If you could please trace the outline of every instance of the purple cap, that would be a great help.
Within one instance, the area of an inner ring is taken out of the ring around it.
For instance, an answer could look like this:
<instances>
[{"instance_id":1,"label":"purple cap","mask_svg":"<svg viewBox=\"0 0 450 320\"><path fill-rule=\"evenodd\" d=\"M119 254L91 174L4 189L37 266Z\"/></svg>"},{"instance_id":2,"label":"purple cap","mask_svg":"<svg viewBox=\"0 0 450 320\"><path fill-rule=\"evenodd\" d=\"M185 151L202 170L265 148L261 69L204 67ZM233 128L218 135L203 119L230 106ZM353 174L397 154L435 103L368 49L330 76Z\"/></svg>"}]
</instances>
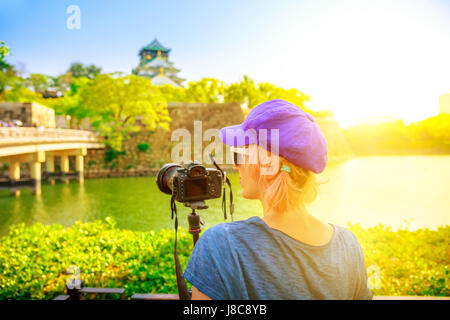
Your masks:
<instances>
[{"instance_id":1,"label":"purple cap","mask_svg":"<svg viewBox=\"0 0 450 320\"><path fill-rule=\"evenodd\" d=\"M318 173L322 172L325 168L327 163L327 142L320 128L315 121L312 115L305 112L297 106L284 100L278 99L265 102L252 109L242 124L222 128L220 132L220 138L222 142L228 145L237 147L255 143L272 152L277 148L271 146L277 142L271 139L277 136L270 133L272 129L279 129L278 154L299 167Z\"/></svg>"}]
</instances>

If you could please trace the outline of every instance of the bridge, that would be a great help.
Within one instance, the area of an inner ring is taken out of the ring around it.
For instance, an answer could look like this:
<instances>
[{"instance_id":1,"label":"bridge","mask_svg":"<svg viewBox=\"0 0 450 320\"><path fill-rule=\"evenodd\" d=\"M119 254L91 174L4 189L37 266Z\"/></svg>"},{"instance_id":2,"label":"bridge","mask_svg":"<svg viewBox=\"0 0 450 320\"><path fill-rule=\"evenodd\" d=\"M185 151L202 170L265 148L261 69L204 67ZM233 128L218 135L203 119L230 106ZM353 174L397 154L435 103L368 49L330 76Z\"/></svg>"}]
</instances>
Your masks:
<instances>
[{"instance_id":1,"label":"bridge","mask_svg":"<svg viewBox=\"0 0 450 320\"><path fill-rule=\"evenodd\" d=\"M59 179L68 184L69 179L76 178L80 183L84 183L84 156L86 156L88 149L93 149L104 148L103 139L93 132L81 130L35 127L0 127L0 163L9 163L9 179L5 180L0 180L0 188L9 189L13 195L19 196L21 188L32 188L34 194L41 194L41 182L42 178L41 169L43 163L45 163L46 169L45 177L50 183L54 183L55 179ZM25 179L21 178L20 167L20 163L31 163L30 167L31 179ZM75 157L75 172L69 172L69 157ZM59 158L60 162L60 171L55 173L55 158Z\"/></svg>"}]
</instances>

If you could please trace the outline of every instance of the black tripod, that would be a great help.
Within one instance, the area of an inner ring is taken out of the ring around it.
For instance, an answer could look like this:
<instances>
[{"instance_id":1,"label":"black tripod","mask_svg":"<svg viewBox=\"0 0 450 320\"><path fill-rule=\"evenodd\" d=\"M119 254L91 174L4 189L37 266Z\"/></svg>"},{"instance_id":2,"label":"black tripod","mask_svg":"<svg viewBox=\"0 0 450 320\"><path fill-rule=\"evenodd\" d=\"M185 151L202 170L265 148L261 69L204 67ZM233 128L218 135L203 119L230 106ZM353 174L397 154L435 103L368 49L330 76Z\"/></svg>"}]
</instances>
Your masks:
<instances>
[{"instance_id":1,"label":"black tripod","mask_svg":"<svg viewBox=\"0 0 450 320\"><path fill-rule=\"evenodd\" d=\"M174 252L175 268L177 280L177 287L179 294L180 300L191 300L191 291L187 289L187 286L183 276L182 275L181 267L178 256L177 251L177 234L178 224L177 211L175 202L175 198L176 197L172 196L171 203L172 215L175 219L175 241ZM194 247L199 237L201 230L201 226L203 223L201 219L199 214L194 210L199 209L207 209L208 207L204 201L197 201L189 203L185 203L185 206L190 207L192 210L191 214L188 217L189 228L189 232L193 235L193 243Z\"/></svg>"},{"instance_id":2,"label":"black tripod","mask_svg":"<svg viewBox=\"0 0 450 320\"><path fill-rule=\"evenodd\" d=\"M195 246L196 243L199 237L199 235L201 231L201 225L204 225L203 221L201 220L200 215L194 210L199 209L207 209L208 207L203 200L191 203L185 205L189 207L193 210L192 211L190 215L188 215L189 232L193 235L193 245Z\"/></svg>"}]
</instances>

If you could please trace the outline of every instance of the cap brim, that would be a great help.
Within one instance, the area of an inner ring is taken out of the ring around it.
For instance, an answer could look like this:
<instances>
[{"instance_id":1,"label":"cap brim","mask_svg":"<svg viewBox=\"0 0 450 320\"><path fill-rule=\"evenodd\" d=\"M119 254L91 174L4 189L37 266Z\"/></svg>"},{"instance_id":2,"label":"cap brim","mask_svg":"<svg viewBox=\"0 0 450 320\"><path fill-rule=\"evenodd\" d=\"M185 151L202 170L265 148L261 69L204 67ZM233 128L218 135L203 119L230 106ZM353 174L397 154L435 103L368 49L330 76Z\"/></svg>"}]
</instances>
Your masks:
<instances>
[{"instance_id":1,"label":"cap brim","mask_svg":"<svg viewBox=\"0 0 450 320\"><path fill-rule=\"evenodd\" d=\"M245 136L244 131L242 128L242 124L231 126L221 128L219 136L222 142L227 145L236 147L240 146L244 146L248 144L245 140Z\"/></svg>"}]
</instances>

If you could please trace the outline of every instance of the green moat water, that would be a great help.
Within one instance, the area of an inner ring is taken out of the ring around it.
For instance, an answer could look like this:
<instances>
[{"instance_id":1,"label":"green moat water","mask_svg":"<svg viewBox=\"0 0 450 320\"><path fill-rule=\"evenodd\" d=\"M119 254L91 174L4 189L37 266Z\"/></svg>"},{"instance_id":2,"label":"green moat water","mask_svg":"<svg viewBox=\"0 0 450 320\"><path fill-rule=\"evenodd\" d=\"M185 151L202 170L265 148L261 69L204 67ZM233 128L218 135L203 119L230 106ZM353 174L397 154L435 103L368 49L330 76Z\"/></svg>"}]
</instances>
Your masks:
<instances>
[{"instance_id":1,"label":"green moat water","mask_svg":"<svg viewBox=\"0 0 450 320\"><path fill-rule=\"evenodd\" d=\"M321 183L318 197L315 202L308 207L310 212L323 220L344 226L348 223L358 223L367 228L381 223L395 229L406 226L411 230L428 227L436 230L438 226L450 224L450 155L426 155L424 156L378 156L362 157L327 167L318 177ZM7 235L10 225L23 222L28 225L38 222L45 224L60 224L68 227L78 220L85 222L112 217L117 221L117 227L127 229L140 231L173 228L173 222L170 218L169 196L160 192L156 185L154 177L129 178L87 179L82 187L74 181L69 184L43 185L41 197L33 196L30 190L23 190L20 198L11 197L7 190L0 190L0 236ZM245 219L254 215L262 216L262 208L258 201L243 199L240 194L239 179L237 173L230 173L235 199L235 220ZM207 201L209 209L199 211L207 227L224 221L221 209L221 199ZM180 225L187 228L186 216L191 211L178 203Z\"/></svg>"}]
</instances>

